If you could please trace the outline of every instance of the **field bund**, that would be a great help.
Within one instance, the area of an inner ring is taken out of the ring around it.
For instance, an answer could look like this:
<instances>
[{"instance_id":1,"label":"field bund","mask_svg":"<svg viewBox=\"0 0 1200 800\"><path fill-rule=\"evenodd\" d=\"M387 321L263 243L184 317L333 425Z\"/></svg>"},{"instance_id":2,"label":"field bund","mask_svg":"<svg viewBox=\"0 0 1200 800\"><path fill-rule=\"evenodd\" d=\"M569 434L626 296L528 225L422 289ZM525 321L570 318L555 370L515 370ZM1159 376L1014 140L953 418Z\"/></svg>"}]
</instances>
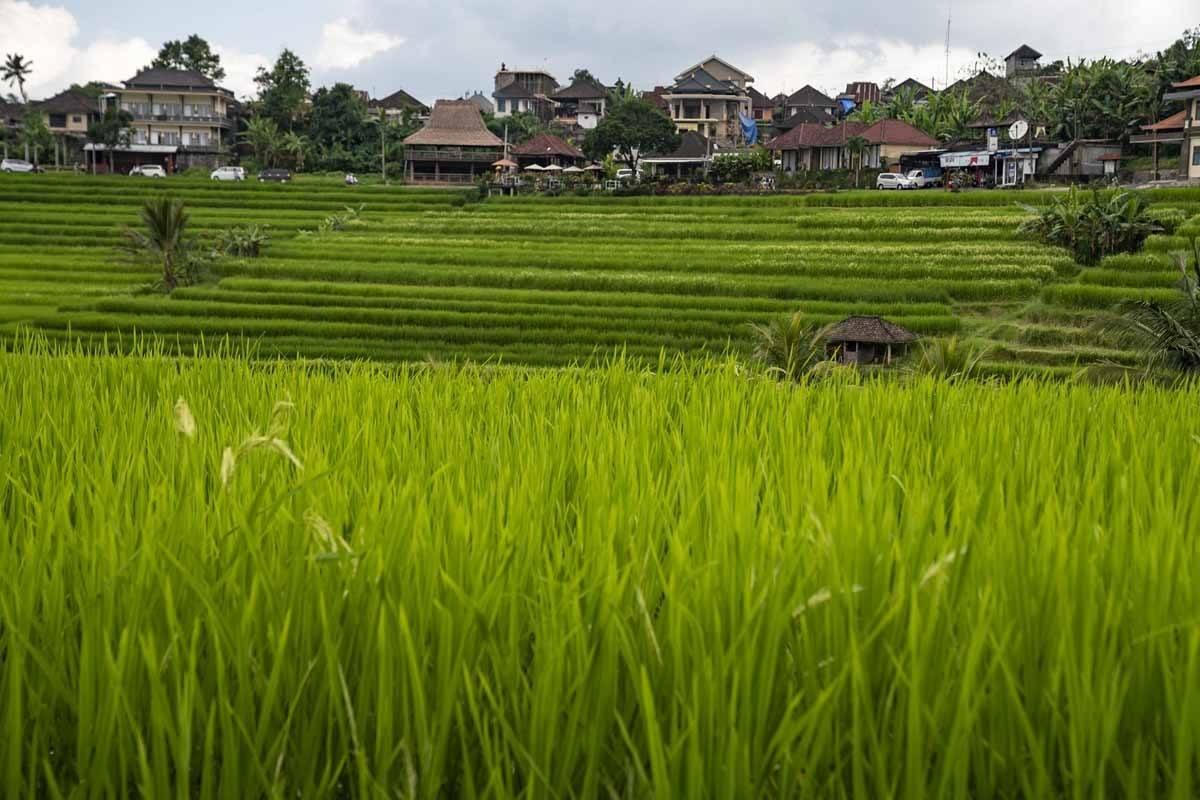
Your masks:
<instances>
[{"instance_id":1,"label":"field bund","mask_svg":"<svg viewBox=\"0 0 1200 800\"><path fill-rule=\"evenodd\" d=\"M21 348L0 358L0 786L6 796L411 797L1193 797L1200 718L1199 539L1197 390L1099 388L1024 380L998 385L877 382L800 388L749 379L724 362L658 375L618 363L599 370L544 371L255 363L241 359L86 356Z\"/></svg>"},{"instance_id":2,"label":"field bund","mask_svg":"<svg viewBox=\"0 0 1200 800\"><path fill-rule=\"evenodd\" d=\"M752 324L801 309L819 324L854 314L881 314L923 335L957 334L989 346L991 369L1065 371L1089 361L1133 363L1136 357L1100 339L1090 321L1118 300L1132 296L1171 296L1177 275L1166 253L1200 230L1196 221L1175 237L1152 237L1145 251L1081 273L1064 252L1021 239L1015 231L1026 214L1015 204L1046 202L1048 192L861 192L773 197L499 198L467 205L458 193L373 186L348 187L304 176L292 185L230 184L179 178L165 179L0 175L0 338L31 326L53 339L85 341L128 350L141 335L161 336L182 352L225 337L251 342L260 357L363 358L386 361L483 361L552 366L581 362L619 350L643 359L749 350ZM269 224L273 241L258 260L222 260L211 281L171 295L138 293L156 275L152 268L127 263L115 250L122 226L136 224L140 202L164 190L187 200L196 232L205 236L238 224ZM361 202L363 226L307 237L325 217ZM1156 204L1200 212L1200 190L1164 190L1147 193Z\"/></svg>"}]
</instances>

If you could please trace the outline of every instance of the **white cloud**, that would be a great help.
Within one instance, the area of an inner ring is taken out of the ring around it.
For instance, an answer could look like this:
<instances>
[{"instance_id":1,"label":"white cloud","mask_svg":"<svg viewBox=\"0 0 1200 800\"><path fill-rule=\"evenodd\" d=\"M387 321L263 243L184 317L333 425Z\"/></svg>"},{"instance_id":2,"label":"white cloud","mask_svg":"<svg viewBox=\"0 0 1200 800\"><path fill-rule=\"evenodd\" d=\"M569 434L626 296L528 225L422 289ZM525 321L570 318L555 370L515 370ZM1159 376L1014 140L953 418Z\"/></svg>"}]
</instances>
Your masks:
<instances>
[{"instance_id":1,"label":"white cloud","mask_svg":"<svg viewBox=\"0 0 1200 800\"><path fill-rule=\"evenodd\" d=\"M320 42L315 61L318 67L329 69L347 69L355 67L381 53L394 48L404 43L404 38L381 32L356 30L353 23L349 18L343 17L325 24L322 29Z\"/></svg>"},{"instance_id":2,"label":"white cloud","mask_svg":"<svg viewBox=\"0 0 1200 800\"><path fill-rule=\"evenodd\" d=\"M81 28L70 11L63 7L37 4L28 0L0 0L0 54L19 53L32 62L32 71L26 88L31 98L41 98L52 95L74 83L93 81L119 82L130 78L154 59L158 49L141 37L96 39L81 47L76 44ZM257 67L268 62L265 57L255 54L245 54L214 44L214 49L220 56L228 76L222 83L240 95L251 93L254 88L252 79ZM0 92L16 91L16 87L2 86Z\"/></svg>"}]
</instances>

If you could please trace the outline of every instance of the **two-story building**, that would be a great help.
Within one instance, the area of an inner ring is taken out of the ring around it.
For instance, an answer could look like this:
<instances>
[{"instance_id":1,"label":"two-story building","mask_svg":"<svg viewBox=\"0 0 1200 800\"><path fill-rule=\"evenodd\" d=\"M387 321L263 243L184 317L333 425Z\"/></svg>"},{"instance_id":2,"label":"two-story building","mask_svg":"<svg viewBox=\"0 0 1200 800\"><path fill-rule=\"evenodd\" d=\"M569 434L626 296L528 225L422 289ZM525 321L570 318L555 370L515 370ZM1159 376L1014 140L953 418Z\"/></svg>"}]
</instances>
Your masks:
<instances>
[{"instance_id":1,"label":"two-story building","mask_svg":"<svg viewBox=\"0 0 1200 800\"><path fill-rule=\"evenodd\" d=\"M88 127L99 115L99 104L95 97L76 89L69 89L33 105L40 114L54 139L53 164L60 166L82 161Z\"/></svg>"},{"instance_id":2,"label":"two-story building","mask_svg":"<svg viewBox=\"0 0 1200 800\"><path fill-rule=\"evenodd\" d=\"M661 95L679 132L693 131L722 143L735 142L742 136L739 115L752 116L752 104L748 88L755 78L714 55L678 74L674 83Z\"/></svg>"},{"instance_id":3,"label":"two-story building","mask_svg":"<svg viewBox=\"0 0 1200 800\"><path fill-rule=\"evenodd\" d=\"M542 120L547 122L553 118L555 103L553 96L559 89L558 83L550 73L541 68L526 68L510 69L503 63L495 75L493 97L495 104L495 117L502 118L517 113L532 113Z\"/></svg>"},{"instance_id":4,"label":"two-story building","mask_svg":"<svg viewBox=\"0 0 1200 800\"><path fill-rule=\"evenodd\" d=\"M119 171L138 164L159 164L170 172L195 166L209 168L221 163L235 141L237 104L233 93L216 85L212 80L195 71L160 68L148 68L129 79L121 86L110 86L100 98L100 113L112 103L132 116L128 145L118 148L115 154L115 169ZM104 151L103 144L89 144L88 149Z\"/></svg>"},{"instance_id":5,"label":"two-story building","mask_svg":"<svg viewBox=\"0 0 1200 800\"><path fill-rule=\"evenodd\" d=\"M421 102L402 88L381 99L372 99L367 102L368 112L374 116L383 118L385 121L397 123L409 118L424 120L428 118L431 111L430 107Z\"/></svg>"},{"instance_id":6,"label":"two-story building","mask_svg":"<svg viewBox=\"0 0 1200 800\"><path fill-rule=\"evenodd\" d=\"M1036 72L1040 67L1039 60L1042 54L1026 44L1023 44L1005 57L1005 77L1009 79Z\"/></svg>"},{"instance_id":7,"label":"two-story building","mask_svg":"<svg viewBox=\"0 0 1200 800\"><path fill-rule=\"evenodd\" d=\"M569 86L554 92L553 99L557 105L556 116L559 122L589 130L596 127L607 111L608 90L604 86L588 80L576 80Z\"/></svg>"},{"instance_id":8,"label":"two-story building","mask_svg":"<svg viewBox=\"0 0 1200 800\"><path fill-rule=\"evenodd\" d=\"M1159 172L1159 145L1179 145L1180 157L1178 176L1190 180L1200 180L1200 76L1172 84L1172 90L1162 96L1165 101L1182 101L1183 109L1153 124L1142 126L1143 134L1130 137L1130 143L1152 145L1155 179Z\"/></svg>"}]
</instances>

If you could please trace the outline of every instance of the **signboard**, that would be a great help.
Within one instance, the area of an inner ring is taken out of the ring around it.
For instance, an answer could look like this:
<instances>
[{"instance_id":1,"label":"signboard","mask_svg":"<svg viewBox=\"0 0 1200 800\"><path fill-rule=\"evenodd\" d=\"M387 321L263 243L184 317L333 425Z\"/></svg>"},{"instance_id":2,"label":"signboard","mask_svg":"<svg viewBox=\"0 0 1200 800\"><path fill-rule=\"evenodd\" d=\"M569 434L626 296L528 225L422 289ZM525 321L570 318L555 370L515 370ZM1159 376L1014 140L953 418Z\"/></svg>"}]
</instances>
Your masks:
<instances>
[{"instance_id":1,"label":"signboard","mask_svg":"<svg viewBox=\"0 0 1200 800\"><path fill-rule=\"evenodd\" d=\"M984 152L958 152L956 153L949 153L941 155L939 159L942 168L963 168L981 166L987 166L990 162L990 153Z\"/></svg>"},{"instance_id":2,"label":"signboard","mask_svg":"<svg viewBox=\"0 0 1200 800\"><path fill-rule=\"evenodd\" d=\"M988 152L996 152L999 148L999 143L998 130L995 128L987 128L987 134Z\"/></svg>"}]
</instances>

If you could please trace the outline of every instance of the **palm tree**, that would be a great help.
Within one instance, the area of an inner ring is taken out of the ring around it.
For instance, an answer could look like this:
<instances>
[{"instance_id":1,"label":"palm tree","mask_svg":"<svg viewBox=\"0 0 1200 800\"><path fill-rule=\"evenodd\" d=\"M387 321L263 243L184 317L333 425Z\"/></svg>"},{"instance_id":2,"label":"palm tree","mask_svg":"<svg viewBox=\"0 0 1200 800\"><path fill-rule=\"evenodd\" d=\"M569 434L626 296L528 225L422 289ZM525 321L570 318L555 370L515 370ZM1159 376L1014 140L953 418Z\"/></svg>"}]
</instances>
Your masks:
<instances>
[{"instance_id":1,"label":"palm tree","mask_svg":"<svg viewBox=\"0 0 1200 800\"><path fill-rule=\"evenodd\" d=\"M306 154L309 148L309 142L306 136L292 132L284 134L279 146L282 151L292 157L294 163L294 167L297 172L303 171Z\"/></svg>"},{"instance_id":2,"label":"palm tree","mask_svg":"<svg viewBox=\"0 0 1200 800\"><path fill-rule=\"evenodd\" d=\"M24 104L28 105L29 100L25 87L26 82L32 70L32 61L27 61L19 53L8 54L0 73L0 78L10 85L16 83Z\"/></svg>"},{"instance_id":3,"label":"palm tree","mask_svg":"<svg viewBox=\"0 0 1200 800\"><path fill-rule=\"evenodd\" d=\"M869 125L887 117L887 111L886 107L866 99L862 105L849 116L849 119L859 121Z\"/></svg>"},{"instance_id":4,"label":"palm tree","mask_svg":"<svg viewBox=\"0 0 1200 800\"><path fill-rule=\"evenodd\" d=\"M1192 238L1190 252L1182 251L1171 254L1181 275L1181 297L1173 301L1131 300L1121 303L1117 308L1118 316L1101 325L1105 332L1112 336L1118 345L1140 350L1146 355L1148 366L1169 365L1188 371L1200 370L1200 239Z\"/></svg>"},{"instance_id":5,"label":"palm tree","mask_svg":"<svg viewBox=\"0 0 1200 800\"><path fill-rule=\"evenodd\" d=\"M180 283L181 274L188 268L192 242L186 234L189 217L183 201L165 195L146 200L139 215L144 227L144 231L127 228L123 231L123 247L132 257L157 262L162 270L162 285L167 292L173 291Z\"/></svg>"},{"instance_id":6,"label":"palm tree","mask_svg":"<svg viewBox=\"0 0 1200 800\"><path fill-rule=\"evenodd\" d=\"M280 132L275 122L267 117L260 116L251 118L247 123L246 130L239 134L240 138L249 143L254 152L256 159L262 167L272 167L280 147Z\"/></svg>"},{"instance_id":7,"label":"palm tree","mask_svg":"<svg viewBox=\"0 0 1200 800\"><path fill-rule=\"evenodd\" d=\"M820 331L806 321L801 312L778 318L764 325L751 325L757 341L752 357L763 366L769 374L782 380L802 381L807 378L817 364L825 358L825 346Z\"/></svg>"},{"instance_id":8,"label":"palm tree","mask_svg":"<svg viewBox=\"0 0 1200 800\"><path fill-rule=\"evenodd\" d=\"M859 179L864 153L869 143L863 136L855 135L847 139L845 144L851 158L851 164L855 171L855 187L859 187Z\"/></svg>"}]
</instances>

